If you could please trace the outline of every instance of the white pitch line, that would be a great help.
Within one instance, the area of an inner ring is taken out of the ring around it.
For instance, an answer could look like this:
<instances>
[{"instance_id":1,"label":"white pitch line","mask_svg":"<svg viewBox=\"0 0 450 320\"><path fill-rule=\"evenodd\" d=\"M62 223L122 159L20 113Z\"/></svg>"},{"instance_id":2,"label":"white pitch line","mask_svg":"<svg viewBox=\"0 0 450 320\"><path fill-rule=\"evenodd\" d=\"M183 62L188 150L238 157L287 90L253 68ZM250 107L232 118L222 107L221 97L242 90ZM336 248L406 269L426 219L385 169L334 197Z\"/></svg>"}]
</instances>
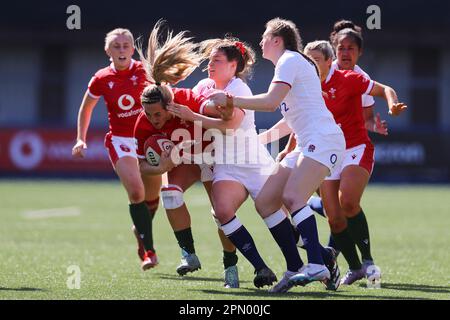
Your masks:
<instances>
[{"instance_id":1,"label":"white pitch line","mask_svg":"<svg viewBox=\"0 0 450 320\"><path fill-rule=\"evenodd\" d=\"M53 208L49 209L37 210L26 211L22 213L23 217L29 219L44 219L48 218L61 217L78 216L82 213L81 212L80 208L76 207L67 207L63 208Z\"/></svg>"}]
</instances>

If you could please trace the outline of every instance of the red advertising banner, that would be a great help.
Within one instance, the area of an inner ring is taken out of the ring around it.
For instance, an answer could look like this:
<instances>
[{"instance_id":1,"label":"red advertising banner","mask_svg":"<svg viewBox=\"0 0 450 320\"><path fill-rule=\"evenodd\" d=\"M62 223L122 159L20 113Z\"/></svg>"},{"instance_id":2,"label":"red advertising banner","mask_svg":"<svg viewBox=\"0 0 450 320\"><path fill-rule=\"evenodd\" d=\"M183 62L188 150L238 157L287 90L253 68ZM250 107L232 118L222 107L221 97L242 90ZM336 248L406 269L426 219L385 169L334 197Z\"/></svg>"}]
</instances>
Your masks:
<instances>
[{"instance_id":1,"label":"red advertising banner","mask_svg":"<svg viewBox=\"0 0 450 320\"><path fill-rule=\"evenodd\" d=\"M87 144L88 148L84 159L77 159L73 158L71 152L72 148L75 143L76 131L67 129L0 129L0 173L18 173L23 172L34 173L84 173L88 172L97 173L112 173L112 167L109 160L107 152L104 146L104 139L105 131L100 131L90 130L88 134Z\"/></svg>"}]
</instances>

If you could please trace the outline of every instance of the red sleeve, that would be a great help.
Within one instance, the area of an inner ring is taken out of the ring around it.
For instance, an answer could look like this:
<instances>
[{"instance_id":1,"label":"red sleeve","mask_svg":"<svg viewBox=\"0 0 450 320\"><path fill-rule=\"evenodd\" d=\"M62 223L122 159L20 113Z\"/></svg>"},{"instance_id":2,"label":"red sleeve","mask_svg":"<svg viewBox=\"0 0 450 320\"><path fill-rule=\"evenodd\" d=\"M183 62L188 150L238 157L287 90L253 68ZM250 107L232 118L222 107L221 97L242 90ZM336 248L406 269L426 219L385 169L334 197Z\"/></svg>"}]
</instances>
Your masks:
<instances>
[{"instance_id":1,"label":"red sleeve","mask_svg":"<svg viewBox=\"0 0 450 320\"><path fill-rule=\"evenodd\" d=\"M198 113L202 114L203 108L207 100L204 96L195 94L191 89L185 89L173 88L174 98L174 102L182 105L186 105L188 107L193 111L196 113Z\"/></svg>"},{"instance_id":2,"label":"red sleeve","mask_svg":"<svg viewBox=\"0 0 450 320\"><path fill-rule=\"evenodd\" d=\"M102 96L101 89L100 79L96 76L98 75L94 75L91 79L88 85L88 93L92 98L97 99L101 97Z\"/></svg>"},{"instance_id":3,"label":"red sleeve","mask_svg":"<svg viewBox=\"0 0 450 320\"><path fill-rule=\"evenodd\" d=\"M374 83L373 81L367 78L363 75L355 72L348 72L345 76L349 82L349 89L352 94L357 95L369 94L373 87Z\"/></svg>"},{"instance_id":4,"label":"red sleeve","mask_svg":"<svg viewBox=\"0 0 450 320\"><path fill-rule=\"evenodd\" d=\"M135 124L134 131L134 137L136 141L137 151L137 155L139 159L145 159L144 145L146 140L153 134L155 133L155 131L153 127L149 121L148 120L144 112L141 112L138 117Z\"/></svg>"}]
</instances>

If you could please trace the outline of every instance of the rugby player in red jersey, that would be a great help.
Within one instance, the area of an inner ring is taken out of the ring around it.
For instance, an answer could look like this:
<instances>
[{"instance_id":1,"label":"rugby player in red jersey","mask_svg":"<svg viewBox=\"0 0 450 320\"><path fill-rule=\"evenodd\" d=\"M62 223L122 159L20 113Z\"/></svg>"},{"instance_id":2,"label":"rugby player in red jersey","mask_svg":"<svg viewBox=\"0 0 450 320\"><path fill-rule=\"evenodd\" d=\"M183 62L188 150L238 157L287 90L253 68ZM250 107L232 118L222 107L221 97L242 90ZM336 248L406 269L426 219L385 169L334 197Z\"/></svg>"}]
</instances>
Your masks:
<instances>
[{"instance_id":1,"label":"rugby player in red jersey","mask_svg":"<svg viewBox=\"0 0 450 320\"><path fill-rule=\"evenodd\" d=\"M111 64L95 73L90 81L79 110L76 143L72 150L73 156L83 158L87 149L86 138L92 112L100 97L104 98L108 110L109 130L105 138L105 144L113 167L128 195L129 203L129 211L134 224L133 230L138 242L138 254L142 261L141 265L143 270L153 267L158 263L153 244L152 221L159 202L159 192L161 184L161 176L141 176L137 162L136 149L133 133L135 122L142 109L140 96L147 82L145 71L141 62L132 59L134 51L134 39L130 30L118 28L113 30L106 35L105 42L105 52L110 58Z\"/></svg>"},{"instance_id":2,"label":"rugby player in red jersey","mask_svg":"<svg viewBox=\"0 0 450 320\"><path fill-rule=\"evenodd\" d=\"M189 153L195 157L202 154L209 144L203 142L203 131L200 125L195 127L194 123L181 120L169 112L166 108L171 104L185 105L195 112L211 116L220 114L213 108L208 108L206 98L195 94L192 90L174 88L170 87L187 77L202 61L202 56L194 51L196 45L186 38L182 32L174 36L169 33L164 43L159 44L157 40L162 22L158 22L150 34L147 56L140 52L142 61L146 67L148 80L153 83L145 88L140 99L145 110L140 114L136 124L134 134L137 141L137 151L141 172L145 176L160 175L168 170L168 185L162 188L161 195L168 218L180 247L182 251L182 262L176 271L181 275L198 270L201 266L195 251L189 212L184 202L183 193L198 180L202 181L208 194L211 203L212 170L211 165L202 161L188 161L176 166L169 154L163 153L158 166L151 166L145 159L144 143L149 137L156 134L161 134L176 143L188 140L194 140L197 146L193 146ZM220 229L218 230L224 251L224 265L226 260L232 261L234 266L237 262L236 248ZM225 287L239 287L239 282L228 283L225 269ZM226 121L220 119L216 121Z\"/></svg>"},{"instance_id":3,"label":"rugby player in red jersey","mask_svg":"<svg viewBox=\"0 0 450 320\"><path fill-rule=\"evenodd\" d=\"M325 210L327 214L333 238L349 264L350 269L340 283L348 285L366 276L372 276L368 270L379 270L379 268L368 268L374 264L370 249L370 241L367 223L359 223L353 220L366 220L360 204L362 195L371 175L374 163L374 148L368 136L362 103L361 95L366 95L382 97L387 101L390 115L396 116L406 110L407 106L403 103L399 103L396 92L390 87L371 80L362 74L349 70L340 70L332 65L333 49L328 41L317 41L309 44L305 47L305 53L315 61L319 69L322 83L323 95L327 106L344 133L346 141L346 150L344 159L340 167L322 183L320 190ZM356 245L361 251L363 262L361 265L356 249ZM375 276L380 277L381 273Z\"/></svg>"}]
</instances>

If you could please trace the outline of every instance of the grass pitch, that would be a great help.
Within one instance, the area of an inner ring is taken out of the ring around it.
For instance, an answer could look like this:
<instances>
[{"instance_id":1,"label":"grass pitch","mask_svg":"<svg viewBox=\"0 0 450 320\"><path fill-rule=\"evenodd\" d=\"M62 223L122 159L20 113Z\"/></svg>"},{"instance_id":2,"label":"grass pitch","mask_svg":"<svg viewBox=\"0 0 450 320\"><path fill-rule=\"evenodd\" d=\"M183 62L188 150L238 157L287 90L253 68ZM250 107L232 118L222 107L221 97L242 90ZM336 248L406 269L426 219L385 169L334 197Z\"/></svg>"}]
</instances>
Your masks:
<instances>
[{"instance_id":1,"label":"grass pitch","mask_svg":"<svg viewBox=\"0 0 450 320\"><path fill-rule=\"evenodd\" d=\"M195 186L186 193L186 202L191 212L193 230L197 253L202 263L202 270L182 278L174 271L180 260L180 251L163 209L159 209L154 222L154 239L161 265L144 273L140 270L125 193L118 181L63 181L23 180L18 182L0 180L0 299L234 299L407 299L450 299L450 186L397 186L377 185L368 187L362 203L369 222L374 258L383 271L382 290L366 289L364 280L335 292L327 292L320 283L311 284L304 288L298 287L284 295L269 295L266 290L256 289L253 285L253 268L240 254L238 263L242 288L235 290L225 289L222 285L222 253L214 222L211 218L206 194L200 186ZM239 212L239 217L253 236L260 253L279 278L285 267L283 258L265 225L253 209L253 203L249 199ZM322 242L327 243L328 227L324 218L317 217ZM79 289L71 276L78 267L81 272ZM348 267L341 255L339 259L342 274ZM300 252L305 261L307 254Z\"/></svg>"}]
</instances>

